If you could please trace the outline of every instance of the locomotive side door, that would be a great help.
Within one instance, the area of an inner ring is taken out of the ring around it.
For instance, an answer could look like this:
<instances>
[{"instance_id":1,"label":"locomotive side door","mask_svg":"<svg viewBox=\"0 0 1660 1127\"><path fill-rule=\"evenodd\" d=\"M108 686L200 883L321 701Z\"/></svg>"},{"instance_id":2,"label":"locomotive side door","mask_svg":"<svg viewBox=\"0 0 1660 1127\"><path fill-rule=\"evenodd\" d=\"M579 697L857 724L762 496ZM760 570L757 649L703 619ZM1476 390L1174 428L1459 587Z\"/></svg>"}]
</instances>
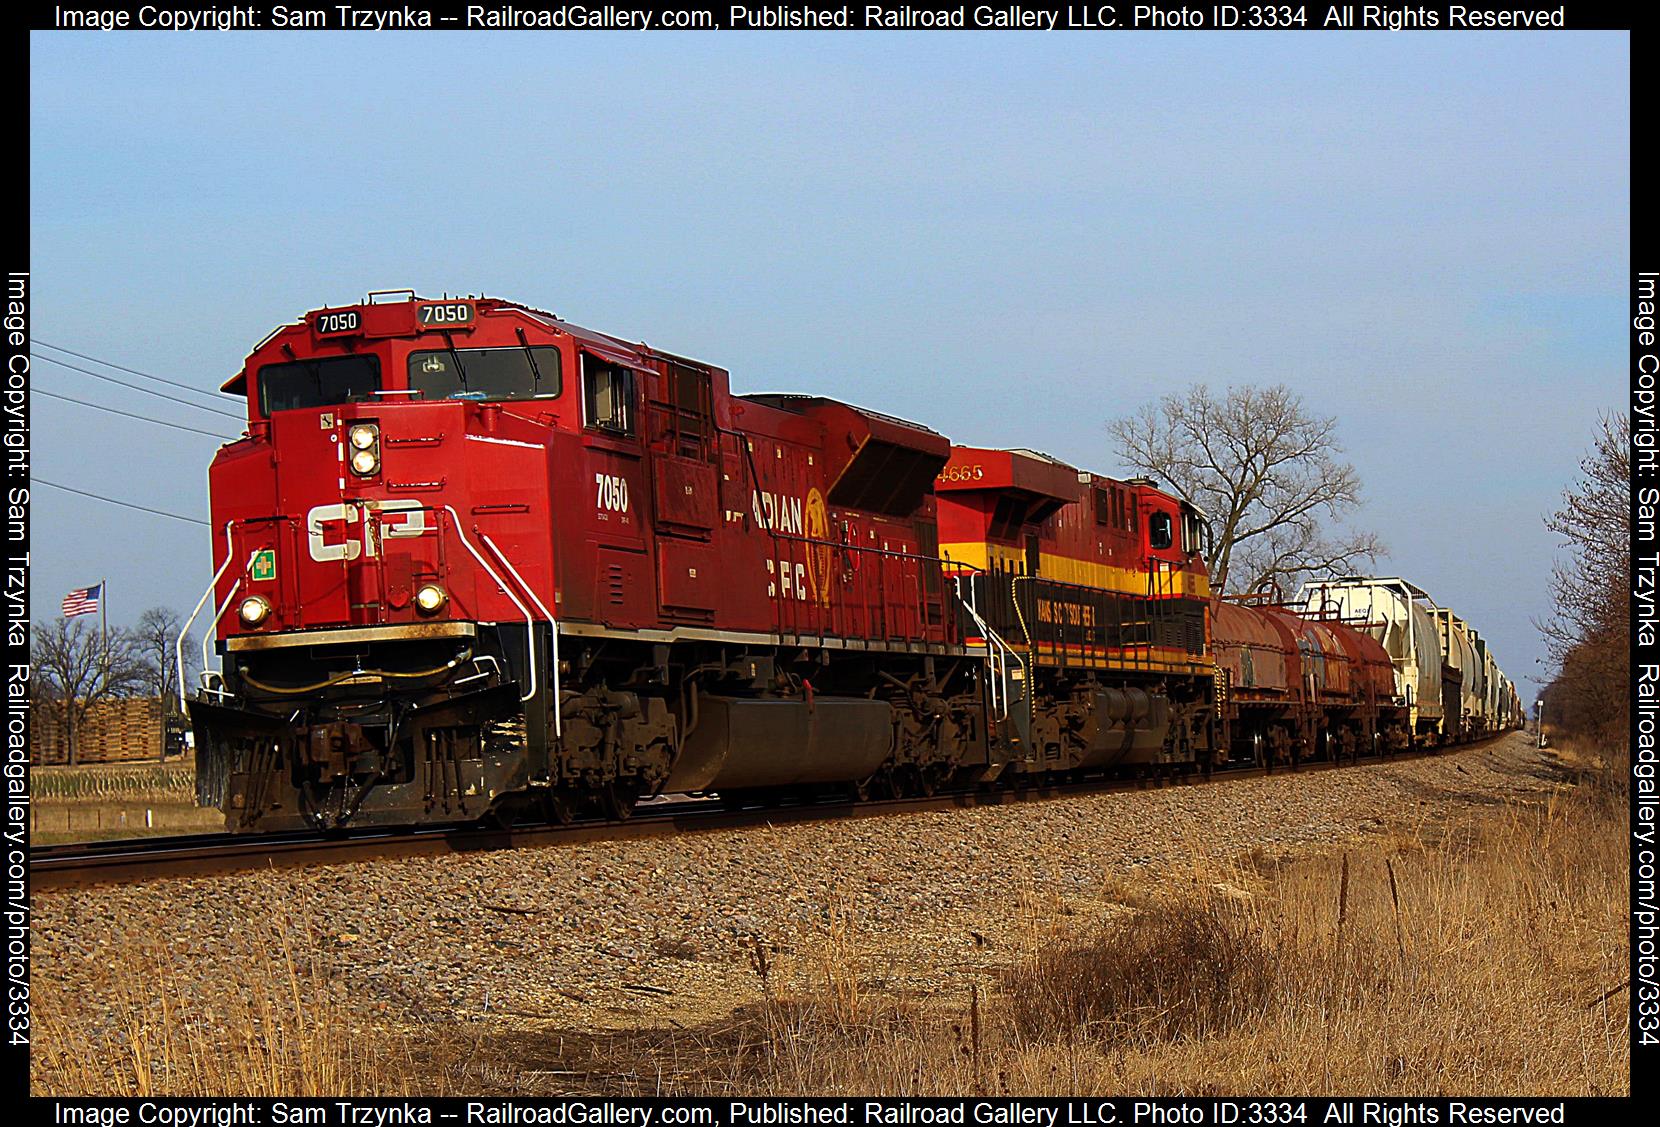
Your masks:
<instances>
[{"instance_id":1,"label":"locomotive side door","mask_svg":"<svg viewBox=\"0 0 1660 1127\"><path fill-rule=\"evenodd\" d=\"M719 555L713 540L720 518L720 445L715 423L711 375L706 371L668 360L665 371L649 380L646 401L646 441L649 455L657 555L659 613L666 619L690 622L713 622L718 605Z\"/></svg>"},{"instance_id":2,"label":"locomotive side door","mask_svg":"<svg viewBox=\"0 0 1660 1127\"><path fill-rule=\"evenodd\" d=\"M586 511L586 533L595 553L595 589L592 603L594 618L607 625L636 625L654 618L648 546L645 537L644 497L650 493L641 451L641 436L637 408L642 371L585 349L579 354L582 403L582 441L587 464L576 478L585 495L579 508Z\"/></svg>"}]
</instances>

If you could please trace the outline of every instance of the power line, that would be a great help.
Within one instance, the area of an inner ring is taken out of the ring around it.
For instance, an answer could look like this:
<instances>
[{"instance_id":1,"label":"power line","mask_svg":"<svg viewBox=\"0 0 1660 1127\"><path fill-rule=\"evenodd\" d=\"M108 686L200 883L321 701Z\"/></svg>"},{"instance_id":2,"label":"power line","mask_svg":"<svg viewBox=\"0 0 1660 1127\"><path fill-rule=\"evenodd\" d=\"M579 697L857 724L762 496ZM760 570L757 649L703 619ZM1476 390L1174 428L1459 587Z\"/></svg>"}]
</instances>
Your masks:
<instances>
[{"instance_id":1,"label":"power line","mask_svg":"<svg viewBox=\"0 0 1660 1127\"><path fill-rule=\"evenodd\" d=\"M119 385L141 393L163 399L198 410L241 421L242 416L210 407L199 405L186 400L150 389L47 356L38 356L37 359L89 375L95 378Z\"/></svg>"},{"instance_id":2,"label":"power line","mask_svg":"<svg viewBox=\"0 0 1660 1127\"><path fill-rule=\"evenodd\" d=\"M174 423L70 397L34 387L31 394L44 396L101 411L178 430L190 432L214 438L223 441L233 441L230 437L217 432L212 432L182 424Z\"/></svg>"},{"instance_id":3,"label":"power line","mask_svg":"<svg viewBox=\"0 0 1660 1127\"><path fill-rule=\"evenodd\" d=\"M36 338L33 343L40 346L101 365L143 377L165 385L174 387L204 396L217 397L220 393L204 389L178 381L172 380L60 346L53 345Z\"/></svg>"},{"instance_id":4,"label":"power line","mask_svg":"<svg viewBox=\"0 0 1660 1127\"><path fill-rule=\"evenodd\" d=\"M59 490L84 497L119 506L207 527L212 527L208 521L203 520L123 501L59 484L33 475L32 482L46 485Z\"/></svg>"}]
</instances>

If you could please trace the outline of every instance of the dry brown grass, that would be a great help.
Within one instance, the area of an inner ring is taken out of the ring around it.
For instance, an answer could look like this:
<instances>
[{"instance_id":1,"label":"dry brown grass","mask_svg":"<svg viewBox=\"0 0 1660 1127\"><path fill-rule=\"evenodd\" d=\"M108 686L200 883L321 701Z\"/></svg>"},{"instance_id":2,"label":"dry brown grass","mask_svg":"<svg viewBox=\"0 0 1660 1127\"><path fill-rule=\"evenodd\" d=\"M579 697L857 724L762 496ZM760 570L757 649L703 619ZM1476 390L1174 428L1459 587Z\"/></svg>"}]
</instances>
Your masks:
<instances>
[{"instance_id":1,"label":"dry brown grass","mask_svg":"<svg viewBox=\"0 0 1660 1127\"><path fill-rule=\"evenodd\" d=\"M1050 947L1013 970L1004 981L1005 1011L1011 1031L1026 1041L1084 1038L1112 1046L1145 1038L1170 1041L1223 1033L1263 1005L1273 985L1269 953L1248 914L1228 904L1168 902L1113 918L1096 936Z\"/></svg>"},{"instance_id":2,"label":"dry brown grass","mask_svg":"<svg viewBox=\"0 0 1660 1127\"><path fill-rule=\"evenodd\" d=\"M1111 910L1091 916L1029 889L1014 906L1022 939L1003 967L943 997L898 996L885 986L896 958L924 966L942 954L874 933L852 892L831 898L805 932L786 943L753 936L748 954L761 1000L694 1029L496 1032L489 1041L460 1023L396 1032L349 1004L350 958L294 921L271 922L236 989L191 980L189 962L157 949L113 956L104 998L58 998L41 982L33 1073L41 1094L219 1094L468 1092L1020 1094L1133 1093L1619 1094L1630 1091L1624 979L1628 962L1626 820L1623 792L1588 770L1546 802L1498 806L1355 841L1327 857L1220 859L1191 842L1192 865L1102 884Z\"/></svg>"},{"instance_id":3,"label":"dry brown grass","mask_svg":"<svg viewBox=\"0 0 1660 1127\"><path fill-rule=\"evenodd\" d=\"M61 799L35 803L31 808L31 844L48 845L85 841L124 840L147 837L219 832L224 829L224 815L216 809L203 809L190 802L108 802L90 799Z\"/></svg>"},{"instance_id":4,"label":"dry brown grass","mask_svg":"<svg viewBox=\"0 0 1660 1127\"><path fill-rule=\"evenodd\" d=\"M803 965L823 968L789 998L768 985L768 1002L701 1030L613 1033L586 1046L577 1086L641 1093L1146 1093L1617 1094L1630 1091L1623 967L1627 964L1625 813L1619 792L1593 781L1560 792L1546 803L1497 807L1456 822L1361 841L1332 856L1233 863L1196 858L1192 871L1114 889L1124 912L1081 932L1032 908L1028 947L999 981L917 1005L849 990L861 971L854 931L833 913L817 943L802 948Z\"/></svg>"},{"instance_id":5,"label":"dry brown grass","mask_svg":"<svg viewBox=\"0 0 1660 1127\"><path fill-rule=\"evenodd\" d=\"M217 810L200 808L195 804L195 769L187 763L173 762L165 764L149 763L40 767L31 768L31 841L41 846L69 842L138 838L159 835L215 832L223 829L223 815Z\"/></svg>"},{"instance_id":6,"label":"dry brown grass","mask_svg":"<svg viewBox=\"0 0 1660 1127\"><path fill-rule=\"evenodd\" d=\"M100 969L101 990L96 997L58 997L50 981L37 978L31 1086L35 1095L180 1096L268 1096L387 1095L446 1092L459 1061L453 1032L437 1052L411 1038L374 1027L346 1006L347 976L334 971L325 941L290 920L256 923L246 972L235 982L194 978L190 959L157 943L103 948L87 957L108 959Z\"/></svg>"}]
</instances>

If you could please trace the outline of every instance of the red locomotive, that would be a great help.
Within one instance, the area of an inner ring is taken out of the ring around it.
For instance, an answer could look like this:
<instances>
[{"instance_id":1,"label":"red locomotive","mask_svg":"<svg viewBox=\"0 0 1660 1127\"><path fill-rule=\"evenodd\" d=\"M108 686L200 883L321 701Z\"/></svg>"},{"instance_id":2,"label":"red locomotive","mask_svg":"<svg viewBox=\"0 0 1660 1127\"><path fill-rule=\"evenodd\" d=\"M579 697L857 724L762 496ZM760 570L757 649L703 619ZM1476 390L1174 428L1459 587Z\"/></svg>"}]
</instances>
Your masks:
<instances>
[{"instance_id":1,"label":"red locomotive","mask_svg":"<svg viewBox=\"0 0 1660 1127\"><path fill-rule=\"evenodd\" d=\"M1372 638L1342 625L1212 601L1201 552L1203 516L1146 480L1115 482L1032 452L968 449L923 426L824 398L732 394L725 370L569 324L545 312L495 298L424 300L403 292L313 312L267 336L223 390L246 398L248 433L219 451L211 470L215 581L203 601L223 664L190 703L201 797L241 830L566 817L589 805L621 818L643 794L714 793L735 802L826 791L899 795L1112 768L1193 770L1243 756L1260 759L1381 751L1407 742L1388 657Z\"/></svg>"}]
</instances>

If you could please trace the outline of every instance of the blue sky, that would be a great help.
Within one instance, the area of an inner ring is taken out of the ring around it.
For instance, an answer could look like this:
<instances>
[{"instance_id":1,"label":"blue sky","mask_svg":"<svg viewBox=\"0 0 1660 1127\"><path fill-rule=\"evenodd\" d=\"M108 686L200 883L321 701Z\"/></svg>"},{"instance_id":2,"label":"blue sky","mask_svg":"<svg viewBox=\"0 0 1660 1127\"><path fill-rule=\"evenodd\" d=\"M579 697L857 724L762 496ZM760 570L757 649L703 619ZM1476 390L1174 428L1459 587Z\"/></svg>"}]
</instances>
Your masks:
<instances>
[{"instance_id":1,"label":"blue sky","mask_svg":"<svg viewBox=\"0 0 1660 1127\"><path fill-rule=\"evenodd\" d=\"M1363 521L1392 549L1381 569L1405 574L1476 623L1524 689L1543 651L1531 621L1545 614L1553 538L1541 527L1604 412L1623 402L1625 280L1629 271L1629 38L1624 34L458 33L43 34L31 37L31 235L36 337L199 387L216 387L270 329L308 309L393 286L505 296L731 369L735 389L825 393L925 422L963 442L1038 447L1090 469L1117 469L1105 422L1188 383L1289 383L1315 411L1340 417L1340 437L1367 487ZM206 530L37 488L34 495L34 616L48 619L67 589L109 577L112 622L159 603L187 612L209 579ZM44 479L202 517L212 440L37 398L33 404L36 472ZM211 429L225 421L37 363L36 387Z\"/></svg>"}]
</instances>

